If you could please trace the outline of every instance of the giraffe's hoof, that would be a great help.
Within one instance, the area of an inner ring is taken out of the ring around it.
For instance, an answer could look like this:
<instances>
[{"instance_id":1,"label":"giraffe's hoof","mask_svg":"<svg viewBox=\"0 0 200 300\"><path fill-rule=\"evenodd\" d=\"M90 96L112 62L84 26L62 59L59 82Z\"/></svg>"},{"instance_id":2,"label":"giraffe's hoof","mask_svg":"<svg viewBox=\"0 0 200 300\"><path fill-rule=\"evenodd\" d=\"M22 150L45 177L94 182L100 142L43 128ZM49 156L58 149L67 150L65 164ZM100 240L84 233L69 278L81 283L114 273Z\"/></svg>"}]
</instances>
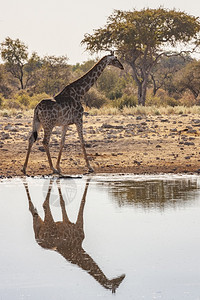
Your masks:
<instances>
[{"instance_id":1,"label":"giraffe's hoof","mask_svg":"<svg viewBox=\"0 0 200 300\"><path fill-rule=\"evenodd\" d=\"M87 172L86 172L82 175L87 175L93 173L94 173L94 169L91 167L89 167Z\"/></svg>"},{"instance_id":2,"label":"giraffe's hoof","mask_svg":"<svg viewBox=\"0 0 200 300\"><path fill-rule=\"evenodd\" d=\"M58 174L61 174L61 168L58 166L56 166L56 170Z\"/></svg>"},{"instance_id":3,"label":"giraffe's hoof","mask_svg":"<svg viewBox=\"0 0 200 300\"><path fill-rule=\"evenodd\" d=\"M26 168L24 166L21 171L22 171L25 176L26 174Z\"/></svg>"},{"instance_id":4,"label":"giraffe's hoof","mask_svg":"<svg viewBox=\"0 0 200 300\"><path fill-rule=\"evenodd\" d=\"M58 170L54 168L52 170L54 175L55 174L60 174L61 173L60 170Z\"/></svg>"},{"instance_id":5,"label":"giraffe's hoof","mask_svg":"<svg viewBox=\"0 0 200 300\"><path fill-rule=\"evenodd\" d=\"M125 278L125 274L124 274L120 276L112 280L111 279L112 284L112 288L110 289L112 289L112 293L115 293L116 291L116 290L124 279Z\"/></svg>"},{"instance_id":6,"label":"giraffe's hoof","mask_svg":"<svg viewBox=\"0 0 200 300\"><path fill-rule=\"evenodd\" d=\"M94 173L94 169L91 167L88 168L88 173Z\"/></svg>"}]
</instances>

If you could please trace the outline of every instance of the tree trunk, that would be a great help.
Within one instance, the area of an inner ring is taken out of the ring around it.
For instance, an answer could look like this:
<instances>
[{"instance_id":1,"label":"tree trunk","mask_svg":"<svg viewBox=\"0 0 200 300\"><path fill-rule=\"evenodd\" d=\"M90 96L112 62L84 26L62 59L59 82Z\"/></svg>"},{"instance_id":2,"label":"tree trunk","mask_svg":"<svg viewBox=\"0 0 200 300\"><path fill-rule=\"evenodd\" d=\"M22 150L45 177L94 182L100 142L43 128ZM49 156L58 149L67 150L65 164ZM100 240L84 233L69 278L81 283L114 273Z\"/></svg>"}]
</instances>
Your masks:
<instances>
[{"instance_id":1,"label":"tree trunk","mask_svg":"<svg viewBox=\"0 0 200 300\"><path fill-rule=\"evenodd\" d=\"M147 82L145 79L144 81L139 83L140 82L137 82L138 88L138 105L140 105L145 106L146 98L147 86Z\"/></svg>"},{"instance_id":2,"label":"tree trunk","mask_svg":"<svg viewBox=\"0 0 200 300\"><path fill-rule=\"evenodd\" d=\"M23 75L23 69L22 68L24 67L21 67L19 81L20 79L21 88L23 91L24 87L23 81L23 77L24 73Z\"/></svg>"},{"instance_id":3,"label":"tree trunk","mask_svg":"<svg viewBox=\"0 0 200 300\"><path fill-rule=\"evenodd\" d=\"M155 96L157 91L158 90L156 85L156 81L153 75L154 74L151 74L151 78L153 83L153 96Z\"/></svg>"},{"instance_id":4,"label":"tree trunk","mask_svg":"<svg viewBox=\"0 0 200 300\"><path fill-rule=\"evenodd\" d=\"M138 89L138 105L146 106L145 105L146 99L147 85L149 73L150 71L146 72L148 71L141 72L140 76L138 75L137 68L134 62L130 63L131 66L133 71L133 78L135 81L137 85Z\"/></svg>"},{"instance_id":5,"label":"tree trunk","mask_svg":"<svg viewBox=\"0 0 200 300\"><path fill-rule=\"evenodd\" d=\"M23 78L20 78L20 83L22 91L24 88L23 82Z\"/></svg>"}]
</instances>

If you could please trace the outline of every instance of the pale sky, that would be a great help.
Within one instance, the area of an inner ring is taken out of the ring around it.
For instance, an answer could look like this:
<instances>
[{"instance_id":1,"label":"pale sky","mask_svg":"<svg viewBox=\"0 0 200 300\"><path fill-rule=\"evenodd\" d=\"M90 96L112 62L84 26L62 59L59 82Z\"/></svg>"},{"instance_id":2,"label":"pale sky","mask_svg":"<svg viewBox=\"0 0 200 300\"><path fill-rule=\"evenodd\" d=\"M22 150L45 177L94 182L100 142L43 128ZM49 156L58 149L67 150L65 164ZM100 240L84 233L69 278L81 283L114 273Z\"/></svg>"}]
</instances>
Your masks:
<instances>
[{"instance_id":1,"label":"pale sky","mask_svg":"<svg viewBox=\"0 0 200 300\"><path fill-rule=\"evenodd\" d=\"M181 0L141 0L137 1L123 0L59 0L0 0L0 43L8 36L13 39L18 38L28 46L29 53L36 51L40 56L49 55L67 55L70 64L86 61L90 56L80 44L83 38L85 33L92 33L93 29L97 29L104 26L109 15L111 15L114 9L129 10L135 9L139 10L145 7L154 8L161 6L165 8L180 10L197 17L200 17L200 0L194 0L187 1Z\"/></svg>"}]
</instances>

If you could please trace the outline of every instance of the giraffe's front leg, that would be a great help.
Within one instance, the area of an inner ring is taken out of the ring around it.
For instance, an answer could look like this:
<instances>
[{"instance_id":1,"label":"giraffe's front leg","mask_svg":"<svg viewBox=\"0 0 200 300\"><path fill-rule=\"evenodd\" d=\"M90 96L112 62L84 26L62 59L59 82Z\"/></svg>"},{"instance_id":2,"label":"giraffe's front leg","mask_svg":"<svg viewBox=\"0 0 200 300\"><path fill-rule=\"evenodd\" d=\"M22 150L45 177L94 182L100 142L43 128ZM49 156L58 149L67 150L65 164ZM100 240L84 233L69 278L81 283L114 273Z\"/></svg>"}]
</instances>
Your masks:
<instances>
[{"instance_id":1,"label":"giraffe's front leg","mask_svg":"<svg viewBox=\"0 0 200 300\"><path fill-rule=\"evenodd\" d=\"M47 128L49 129L44 128L44 134L43 145L46 152L50 168L53 172L53 173L58 174L59 174L57 170L53 167L53 165L51 157L49 150L49 142L52 131L53 128Z\"/></svg>"},{"instance_id":2,"label":"giraffe's front leg","mask_svg":"<svg viewBox=\"0 0 200 300\"><path fill-rule=\"evenodd\" d=\"M90 173L94 172L93 168L90 165L87 154L85 149L85 145L83 135L82 122L78 123L76 123L76 125L79 137L83 152L86 163L88 170L89 174Z\"/></svg>"},{"instance_id":3,"label":"giraffe's front leg","mask_svg":"<svg viewBox=\"0 0 200 300\"><path fill-rule=\"evenodd\" d=\"M65 137L67 129L67 126L63 126L62 135L60 144L60 148L57 160L56 167L58 173L60 174L61 172L60 165L60 161L62 153L62 152L64 145L65 141Z\"/></svg>"}]
</instances>

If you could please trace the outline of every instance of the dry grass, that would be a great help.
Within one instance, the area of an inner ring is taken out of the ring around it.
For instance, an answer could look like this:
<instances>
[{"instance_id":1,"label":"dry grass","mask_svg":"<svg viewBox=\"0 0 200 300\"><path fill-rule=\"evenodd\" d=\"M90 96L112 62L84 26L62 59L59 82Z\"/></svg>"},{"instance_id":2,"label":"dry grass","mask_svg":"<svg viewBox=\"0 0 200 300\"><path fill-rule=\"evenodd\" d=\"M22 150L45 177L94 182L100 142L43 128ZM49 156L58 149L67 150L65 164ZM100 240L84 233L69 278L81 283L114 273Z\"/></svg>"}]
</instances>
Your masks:
<instances>
[{"instance_id":1,"label":"dry grass","mask_svg":"<svg viewBox=\"0 0 200 300\"><path fill-rule=\"evenodd\" d=\"M182 106L174 106L176 107L168 106L164 107L150 106L142 107L144 106L138 106L134 107L124 107L121 111L117 108L109 107L104 107L99 109L93 108L87 111L91 115L118 115L122 114L127 115L169 115L173 114L177 115L188 114L196 114L196 115L200 114L200 106L194 106L190 107Z\"/></svg>"},{"instance_id":2,"label":"dry grass","mask_svg":"<svg viewBox=\"0 0 200 300\"><path fill-rule=\"evenodd\" d=\"M30 117L33 116L33 109L27 110L19 110L12 108L14 109L4 109L0 110L0 117L14 117L12 116L16 117L21 115L22 116Z\"/></svg>"},{"instance_id":3,"label":"dry grass","mask_svg":"<svg viewBox=\"0 0 200 300\"><path fill-rule=\"evenodd\" d=\"M129 107L125 107L121 110L115 107L107 106L97 109L98 108L85 109L91 116L104 115L180 115L191 114L200 115L200 106L195 105L191 107L183 106L174 106L176 107L168 106L164 107L150 106L142 107L144 106ZM21 115L28 117L34 116L33 115L33 109L25 110L19 110L12 108L14 109L4 109L0 110L0 117L10 117L14 116Z\"/></svg>"}]
</instances>

